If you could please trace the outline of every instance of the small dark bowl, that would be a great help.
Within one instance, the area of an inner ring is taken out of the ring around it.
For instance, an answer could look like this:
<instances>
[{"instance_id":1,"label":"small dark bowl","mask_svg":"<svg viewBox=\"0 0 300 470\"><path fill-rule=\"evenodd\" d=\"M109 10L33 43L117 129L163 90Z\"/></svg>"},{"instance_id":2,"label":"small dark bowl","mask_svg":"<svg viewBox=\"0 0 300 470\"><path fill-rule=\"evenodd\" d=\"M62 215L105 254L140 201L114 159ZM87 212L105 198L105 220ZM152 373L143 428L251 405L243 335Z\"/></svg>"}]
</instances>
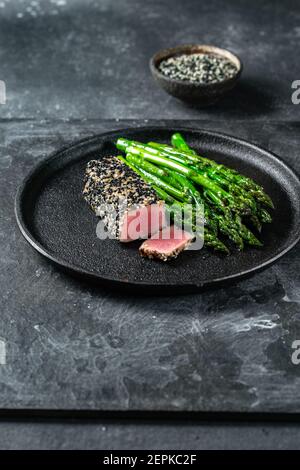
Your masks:
<instances>
[{"instance_id":1,"label":"small dark bowl","mask_svg":"<svg viewBox=\"0 0 300 470\"><path fill-rule=\"evenodd\" d=\"M162 50L156 53L150 60L150 69L154 78L161 87L169 94L179 99L202 106L206 106L214 103L235 86L241 74L243 66L241 60L234 54L227 50L212 46L206 45L182 45L176 47ZM179 56L183 54L193 54L195 53L205 53L220 56L230 61L236 66L237 70L236 74L232 77L217 83L203 84L169 78L160 72L158 68L161 61L174 56Z\"/></svg>"}]
</instances>

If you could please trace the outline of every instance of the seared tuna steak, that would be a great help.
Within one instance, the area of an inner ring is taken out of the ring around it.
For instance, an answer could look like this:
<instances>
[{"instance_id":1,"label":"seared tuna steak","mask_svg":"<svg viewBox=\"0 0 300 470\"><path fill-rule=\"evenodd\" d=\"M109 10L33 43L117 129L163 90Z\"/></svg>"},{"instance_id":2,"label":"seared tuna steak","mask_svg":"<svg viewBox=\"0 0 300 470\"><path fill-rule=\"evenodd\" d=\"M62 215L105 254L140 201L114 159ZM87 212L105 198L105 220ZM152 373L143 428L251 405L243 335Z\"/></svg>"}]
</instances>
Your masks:
<instances>
[{"instance_id":1,"label":"seared tuna steak","mask_svg":"<svg viewBox=\"0 0 300 470\"><path fill-rule=\"evenodd\" d=\"M174 225L164 228L156 234L149 239L143 242L139 250L141 255L152 259L155 258L166 261L172 258L176 258L180 252L187 248L189 244L193 241L194 235L190 234L190 233L179 228Z\"/></svg>"},{"instance_id":2,"label":"seared tuna steak","mask_svg":"<svg viewBox=\"0 0 300 470\"><path fill-rule=\"evenodd\" d=\"M83 194L85 199L89 204L97 216L101 217L108 232L124 243L125 242L141 238L145 238L159 230L165 225L165 214L163 202L159 200L154 190L144 181L130 168L116 157L112 156L107 156L97 160L92 160L87 164L85 176Z\"/></svg>"}]
</instances>

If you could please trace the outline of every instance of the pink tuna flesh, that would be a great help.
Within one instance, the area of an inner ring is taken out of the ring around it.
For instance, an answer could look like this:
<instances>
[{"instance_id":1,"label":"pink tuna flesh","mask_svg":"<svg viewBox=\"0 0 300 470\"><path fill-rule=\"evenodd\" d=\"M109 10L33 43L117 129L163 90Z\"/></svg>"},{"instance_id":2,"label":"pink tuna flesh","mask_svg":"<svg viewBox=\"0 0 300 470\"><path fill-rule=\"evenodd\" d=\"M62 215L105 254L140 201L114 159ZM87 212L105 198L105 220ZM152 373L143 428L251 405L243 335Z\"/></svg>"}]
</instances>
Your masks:
<instances>
[{"instance_id":1,"label":"pink tuna flesh","mask_svg":"<svg viewBox=\"0 0 300 470\"><path fill-rule=\"evenodd\" d=\"M159 202L159 203L140 207L126 212L122 220L120 231L120 236L119 238L121 242L128 242L139 239L145 239L159 231L166 225L166 218L164 204Z\"/></svg>"},{"instance_id":2,"label":"pink tuna flesh","mask_svg":"<svg viewBox=\"0 0 300 470\"><path fill-rule=\"evenodd\" d=\"M145 257L152 258L156 258L161 260L166 261L171 258L176 258L180 252L187 248L194 238L194 236L188 232L184 231L173 225L164 228L142 244L139 250L141 255Z\"/></svg>"}]
</instances>

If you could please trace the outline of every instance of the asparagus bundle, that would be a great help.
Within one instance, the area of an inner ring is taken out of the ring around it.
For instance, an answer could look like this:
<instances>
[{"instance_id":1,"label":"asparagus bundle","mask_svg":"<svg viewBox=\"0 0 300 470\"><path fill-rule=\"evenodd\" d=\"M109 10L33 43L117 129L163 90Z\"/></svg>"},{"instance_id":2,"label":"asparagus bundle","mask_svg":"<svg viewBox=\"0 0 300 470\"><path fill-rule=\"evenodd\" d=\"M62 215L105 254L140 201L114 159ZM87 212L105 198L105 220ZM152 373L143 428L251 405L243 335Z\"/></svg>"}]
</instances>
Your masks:
<instances>
[{"instance_id":1,"label":"asparagus bundle","mask_svg":"<svg viewBox=\"0 0 300 470\"><path fill-rule=\"evenodd\" d=\"M182 211L184 203L191 203L195 208L204 207L204 243L216 250L228 253L228 248L219 237L223 235L230 239L241 251L246 243L255 246L262 246L261 242L248 227L249 222L255 231L260 232L263 223L268 223L272 220L268 209L273 207L272 200L256 182L234 170L205 157L200 156L188 146L181 134L175 132L171 139L171 145L150 142L146 144L130 140L119 138L116 144L117 148L125 153L126 157L118 157L153 187L159 197L165 201L166 207L170 209L175 223ZM191 224L195 223L191 219Z\"/></svg>"}]
</instances>

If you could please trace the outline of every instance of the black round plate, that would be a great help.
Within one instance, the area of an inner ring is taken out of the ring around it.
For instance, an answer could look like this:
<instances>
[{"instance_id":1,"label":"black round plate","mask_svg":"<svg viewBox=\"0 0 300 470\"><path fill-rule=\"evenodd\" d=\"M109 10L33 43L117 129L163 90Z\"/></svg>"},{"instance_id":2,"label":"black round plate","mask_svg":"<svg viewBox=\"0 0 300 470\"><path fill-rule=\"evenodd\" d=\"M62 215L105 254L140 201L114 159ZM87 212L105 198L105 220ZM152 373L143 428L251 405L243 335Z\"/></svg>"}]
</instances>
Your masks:
<instances>
[{"instance_id":1,"label":"black round plate","mask_svg":"<svg viewBox=\"0 0 300 470\"><path fill-rule=\"evenodd\" d=\"M299 239L300 229L300 182L295 173L274 155L250 143L229 136L202 130L146 127L148 128L124 129L104 134L81 141L55 153L37 166L24 181L17 193L15 207L18 224L22 233L28 242L40 253L63 268L82 277L116 287L134 288L137 293L145 290L160 293L174 293L187 292L241 278L270 265L294 246ZM138 248L141 242L122 244L115 240L99 240L96 236L96 227L98 220L82 197L83 179L86 164L90 159L118 153L113 144L119 136L146 142L152 140L169 143L171 134L176 131L182 132L191 146L201 153L236 169L260 183L271 196L275 205L272 224L265 226L261 235L264 244L263 248L258 249L247 247L242 253L234 249L230 256L218 255L205 248L199 251L186 251L175 260L166 263L144 259L138 254Z\"/></svg>"}]
</instances>

